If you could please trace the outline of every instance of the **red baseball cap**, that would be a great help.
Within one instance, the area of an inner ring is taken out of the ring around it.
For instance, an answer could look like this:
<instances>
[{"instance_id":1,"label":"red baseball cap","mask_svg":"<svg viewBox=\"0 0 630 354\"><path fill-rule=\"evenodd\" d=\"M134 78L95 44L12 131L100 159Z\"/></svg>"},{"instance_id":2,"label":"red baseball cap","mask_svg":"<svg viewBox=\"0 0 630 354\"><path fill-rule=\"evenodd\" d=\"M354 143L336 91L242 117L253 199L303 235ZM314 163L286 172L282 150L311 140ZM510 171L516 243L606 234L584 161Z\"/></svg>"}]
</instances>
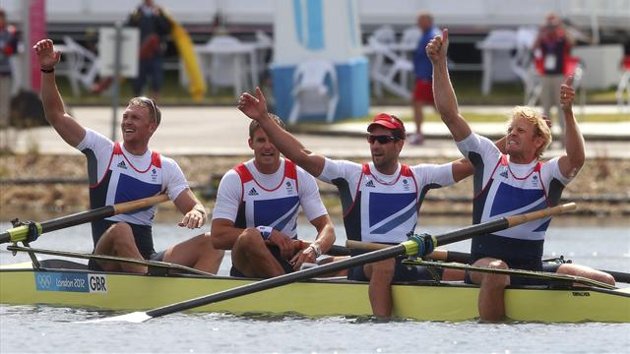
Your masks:
<instances>
[{"instance_id":1,"label":"red baseball cap","mask_svg":"<svg viewBox=\"0 0 630 354\"><path fill-rule=\"evenodd\" d=\"M404 139L405 135L405 128L403 123L400 119L395 116L384 113L380 113L375 116L369 126L368 125L367 131L370 132L377 124L385 128L392 130L398 130L403 134L400 138Z\"/></svg>"}]
</instances>

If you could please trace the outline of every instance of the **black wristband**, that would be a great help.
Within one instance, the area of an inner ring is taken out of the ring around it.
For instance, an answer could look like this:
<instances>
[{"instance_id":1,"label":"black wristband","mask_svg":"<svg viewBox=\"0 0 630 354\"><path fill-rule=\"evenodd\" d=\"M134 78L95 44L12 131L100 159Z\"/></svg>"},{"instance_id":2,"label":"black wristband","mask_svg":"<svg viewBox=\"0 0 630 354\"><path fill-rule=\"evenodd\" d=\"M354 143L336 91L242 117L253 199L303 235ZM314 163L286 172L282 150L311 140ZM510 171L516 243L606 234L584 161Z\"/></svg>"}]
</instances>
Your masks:
<instances>
[{"instance_id":1,"label":"black wristband","mask_svg":"<svg viewBox=\"0 0 630 354\"><path fill-rule=\"evenodd\" d=\"M40 68L41 72L46 73L53 73L55 71L54 67L50 69Z\"/></svg>"}]
</instances>

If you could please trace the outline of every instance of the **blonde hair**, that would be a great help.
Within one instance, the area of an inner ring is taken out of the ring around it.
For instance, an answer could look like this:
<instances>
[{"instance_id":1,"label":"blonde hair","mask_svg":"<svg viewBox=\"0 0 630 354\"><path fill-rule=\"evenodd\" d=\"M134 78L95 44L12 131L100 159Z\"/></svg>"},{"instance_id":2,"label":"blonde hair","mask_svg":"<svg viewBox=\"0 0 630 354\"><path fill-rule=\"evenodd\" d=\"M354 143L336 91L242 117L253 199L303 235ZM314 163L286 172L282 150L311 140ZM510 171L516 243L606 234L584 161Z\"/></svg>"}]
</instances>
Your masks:
<instances>
[{"instance_id":1,"label":"blonde hair","mask_svg":"<svg viewBox=\"0 0 630 354\"><path fill-rule=\"evenodd\" d=\"M425 10L418 12L416 19L419 20L422 18L426 18L427 19L433 24L434 19L433 14Z\"/></svg>"},{"instance_id":2,"label":"blonde hair","mask_svg":"<svg viewBox=\"0 0 630 354\"><path fill-rule=\"evenodd\" d=\"M128 106L139 106L147 108L149 110L150 118L155 122L158 127L161 122L161 111L153 99L147 97L141 96L137 96L139 97L134 97L129 100Z\"/></svg>"},{"instance_id":3,"label":"blonde hair","mask_svg":"<svg viewBox=\"0 0 630 354\"><path fill-rule=\"evenodd\" d=\"M508 121L508 126L512 125L515 119L520 118L524 118L534 126L534 134L543 138L544 144L535 152L538 158L542 157L543 153L552 142L552 137L551 130L541 113L537 110L526 106L515 106L512 111L512 115Z\"/></svg>"}]
</instances>

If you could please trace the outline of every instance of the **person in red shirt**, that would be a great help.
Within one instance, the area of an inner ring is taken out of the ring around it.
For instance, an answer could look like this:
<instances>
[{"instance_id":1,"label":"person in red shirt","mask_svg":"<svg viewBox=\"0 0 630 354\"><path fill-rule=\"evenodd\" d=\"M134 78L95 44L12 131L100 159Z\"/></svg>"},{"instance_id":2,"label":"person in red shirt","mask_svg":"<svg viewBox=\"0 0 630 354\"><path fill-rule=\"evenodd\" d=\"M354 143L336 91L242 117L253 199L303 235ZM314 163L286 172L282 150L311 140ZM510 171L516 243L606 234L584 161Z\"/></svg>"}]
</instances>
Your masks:
<instances>
[{"instance_id":1,"label":"person in red shirt","mask_svg":"<svg viewBox=\"0 0 630 354\"><path fill-rule=\"evenodd\" d=\"M574 41L565 29L560 18L554 13L549 13L546 18L546 23L540 30L534 46L539 52L539 57L540 69L542 76L542 82L541 103L543 107L544 115L551 117L551 107L555 106L557 109L557 120L562 131L561 137L564 137L564 114L561 108L560 97L558 93L564 80L565 67L570 54Z\"/></svg>"}]
</instances>

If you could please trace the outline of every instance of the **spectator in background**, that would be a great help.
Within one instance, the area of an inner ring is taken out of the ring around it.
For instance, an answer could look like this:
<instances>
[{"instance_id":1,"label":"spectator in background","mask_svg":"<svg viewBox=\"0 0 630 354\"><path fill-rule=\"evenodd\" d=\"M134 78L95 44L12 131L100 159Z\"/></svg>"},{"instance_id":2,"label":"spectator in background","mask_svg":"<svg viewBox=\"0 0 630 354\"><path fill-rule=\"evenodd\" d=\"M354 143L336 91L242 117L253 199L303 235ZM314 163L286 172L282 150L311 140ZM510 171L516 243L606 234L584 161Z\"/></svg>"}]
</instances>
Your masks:
<instances>
[{"instance_id":1,"label":"spectator in background","mask_svg":"<svg viewBox=\"0 0 630 354\"><path fill-rule=\"evenodd\" d=\"M155 4L153 0L144 0L143 3L134 10L128 18L127 25L139 28L140 32L140 42L141 44L139 58L140 59L138 76L133 83L133 91L135 96L140 96L149 77L151 78L151 95L154 100L158 99L163 81L163 57L166 47L166 38L170 31L171 24L165 15L163 9Z\"/></svg>"},{"instance_id":2,"label":"spectator in background","mask_svg":"<svg viewBox=\"0 0 630 354\"><path fill-rule=\"evenodd\" d=\"M0 7L0 130L2 130L2 135L0 141L0 151L9 150L9 144L8 130L9 124L9 112L11 93L11 78L12 76L10 58L17 50L17 38L15 28L7 23L6 18L6 12Z\"/></svg>"},{"instance_id":3,"label":"spectator in background","mask_svg":"<svg viewBox=\"0 0 630 354\"><path fill-rule=\"evenodd\" d=\"M412 100L412 104L416 129L416 133L410 139L410 143L416 145L421 145L424 140L424 136L422 132L422 125L424 118L423 107L429 104L433 106L434 102L432 87L432 65L426 53L425 49L430 40L439 34L438 28L434 26L433 17L429 12L421 12L417 18L417 25L422 33L420 40L413 56L414 71L416 79Z\"/></svg>"},{"instance_id":4,"label":"spectator in background","mask_svg":"<svg viewBox=\"0 0 630 354\"><path fill-rule=\"evenodd\" d=\"M542 78L541 104L545 115L551 118L551 107L556 106L558 114L557 120L562 131L561 137L564 137L565 126L564 125L565 119L558 93L564 80L565 67L567 59L574 42L565 29L560 18L554 13L549 13L546 18L546 23L539 31L534 47L539 52L541 64Z\"/></svg>"}]
</instances>

